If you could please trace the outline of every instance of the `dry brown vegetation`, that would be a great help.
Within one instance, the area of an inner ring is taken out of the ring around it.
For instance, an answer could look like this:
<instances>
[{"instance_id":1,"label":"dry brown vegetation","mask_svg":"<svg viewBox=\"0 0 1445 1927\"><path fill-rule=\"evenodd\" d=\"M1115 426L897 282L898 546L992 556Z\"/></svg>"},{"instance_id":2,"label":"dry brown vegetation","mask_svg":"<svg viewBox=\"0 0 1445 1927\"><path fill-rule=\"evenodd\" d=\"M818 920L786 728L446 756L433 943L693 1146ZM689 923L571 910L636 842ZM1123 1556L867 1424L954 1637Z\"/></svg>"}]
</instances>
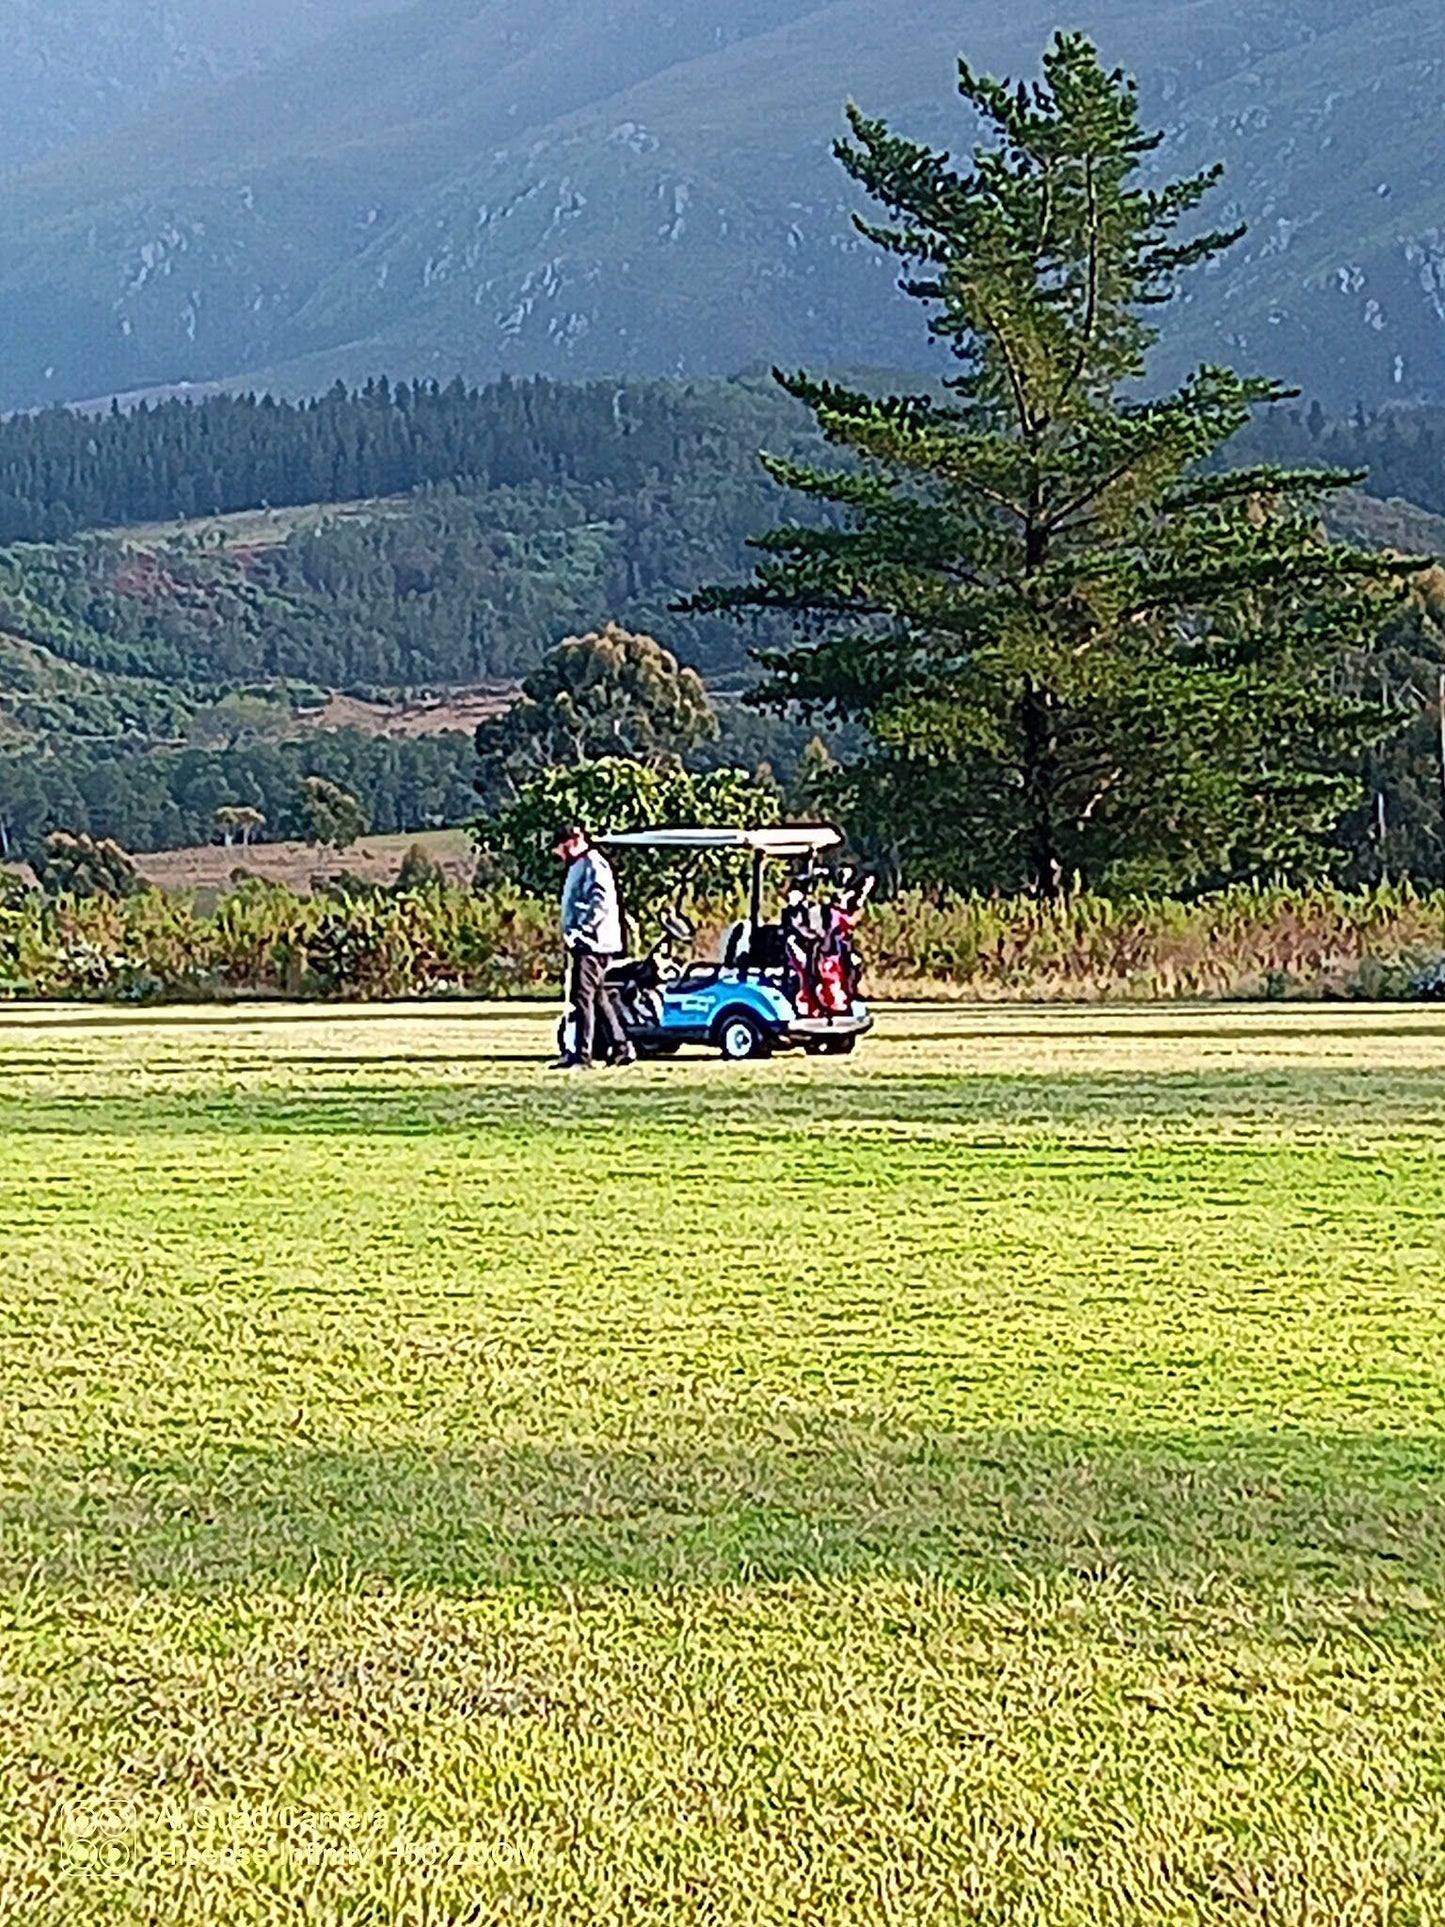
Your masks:
<instances>
[{"instance_id":1,"label":"dry brown vegetation","mask_svg":"<svg viewBox=\"0 0 1445 1927\"><path fill-rule=\"evenodd\" d=\"M396 883L406 851L419 844L456 885L469 885L475 868L475 853L467 830L446 830L418 834L367 838L343 853L294 842L241 847L204 846L136 857L137 866L146 881L167 892L225 891L237 869L300 894L308 895L318 881L330 881L346 872L382 886Z\"/></svg>"},{"instance_id":2,"label":"dry brown vegetation","mask_svg":"<svg viewBox=\"0 0 1445 1927\"><path fill-rule=\"evenodd\" d=\"M333 694L323 709L301 714L292 733L296 736L351 728L371 736L411 740L452 733L473 734L481 724L505 714L515 699L517 686L498 684L458 690L428 700L409 703L387 704L369 702L341 693Z\"/></svg>"}]
</instances>

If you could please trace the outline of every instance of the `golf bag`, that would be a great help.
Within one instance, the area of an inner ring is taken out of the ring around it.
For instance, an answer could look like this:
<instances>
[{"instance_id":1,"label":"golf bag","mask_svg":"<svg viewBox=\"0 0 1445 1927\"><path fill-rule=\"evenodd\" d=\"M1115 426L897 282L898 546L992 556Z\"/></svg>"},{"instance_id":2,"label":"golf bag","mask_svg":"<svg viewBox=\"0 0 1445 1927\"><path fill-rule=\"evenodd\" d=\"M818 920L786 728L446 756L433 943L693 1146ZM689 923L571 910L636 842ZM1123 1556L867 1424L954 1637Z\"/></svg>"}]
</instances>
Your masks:
<instances>
[{"instance_id":1,"label":"golf bag","mask_svg":"<svg viewBox=\"0 0 1445 1927\"><path fill-rule=\"evenodd\" d=\"M856 933L875 883L869 878L860 885L849 875L843 879L837 897L823 910L824 934L816 959L817 992L822 1014L833 1016L848 1015L860 995L865 964L856 944Z\"/></svg>"},{"instance_id":2,"label":"golf bag","mask_svg":"<svg viewBox=\"0 0 1445 1927\"><path fill-rule=\"evenodd\" d=\"M849 1015L861 991L864 963L856 945L856 933L874 886L872 878L859 883L846 872L832 901L822 906L812 898L805 883L795 883L783 911L782 922L786 953L788 994L800 1017L813 1018Z\"/></svg>"},{"instance_id":3,"label":"golf bag","mask_svg":"<svg viewBox=\"0 0 1445 1927\"><path fill-rule=\"evenodd\" d=\"M827 932L822 909L810 896L806 883L796 881L789 893L781 917L785 958L785 990L800 1018L823 1015L818 965Z\"/></svg>"}]
</instances>

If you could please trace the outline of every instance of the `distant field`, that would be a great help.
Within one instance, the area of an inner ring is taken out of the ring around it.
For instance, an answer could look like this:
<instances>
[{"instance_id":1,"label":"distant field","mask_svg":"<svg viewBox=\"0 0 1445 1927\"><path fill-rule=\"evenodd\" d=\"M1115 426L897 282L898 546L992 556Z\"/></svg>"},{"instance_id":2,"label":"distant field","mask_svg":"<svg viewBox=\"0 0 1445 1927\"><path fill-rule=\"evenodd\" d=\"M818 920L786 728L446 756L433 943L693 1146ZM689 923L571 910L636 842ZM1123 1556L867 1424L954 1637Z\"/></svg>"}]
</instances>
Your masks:
<instances>
[{"instance_id":1,"label":"distant field","mask_svg":"<svg viewBox=\"0 0 1445 1927\"><path fill-rule=\"evenodd\" d=\"M137 865L145 879L168 891L220 891L228 888L237 868L302 893L308 892L316 880L350 872L382 885L396 882L405 853L417 843L458 882L469 882L476 869L475 847L467 830L450 830L364 839L347 851L320 850L302 843L263 844L246 849L204 846L137 857Z\"/></svg>"},{"instance_id":2,"label":"distant field","mask_svg":"<svg viewBox=\"0 0 1445 1927\"><path fill-rule=\"evenodd\" d=\"M219 542L230 549L262 549L281 546L293 536L332 522L352 521L363 522L393 514L406 505L408 497L393 497L341 503L324 503L241 511L215 516L127 526L104 532L138 550L157 548L179 540Z\"/></svg>"},{"instance_id":3,"label":"distant field","mask_svg":"<svg viewBox=\"0 0 1445 1927\"><path fill-rule=\"evenodd\" d=\"M299 717L293 735L301 736L324 730L358 729L369 735L403 739L413 739L450 733L474 734L480 724L506 713L518 693L517 686L495 685L459 691L424 703L397 702L388 704L363 701L343 694L334 694L324 709Z\"/></svg>"},{"instance_id":4,"label":"distant field","mask_svg":"<svg viewBox=\"0 0 1445 1927\"><path fill-rule=\"evenodd\" d=\"M33 1923L616 1923L616 1927L1326 1923L1436 1923L1445 1915L1445 1012L1281 1009L1083 1012L894 1010L857 1060L725 1068L703 1058L579 1081L542 1072L551 1018L484 1008L168 1014L0 1009L0 1807L0 1920Z\"/></svg>"}]
</instances>

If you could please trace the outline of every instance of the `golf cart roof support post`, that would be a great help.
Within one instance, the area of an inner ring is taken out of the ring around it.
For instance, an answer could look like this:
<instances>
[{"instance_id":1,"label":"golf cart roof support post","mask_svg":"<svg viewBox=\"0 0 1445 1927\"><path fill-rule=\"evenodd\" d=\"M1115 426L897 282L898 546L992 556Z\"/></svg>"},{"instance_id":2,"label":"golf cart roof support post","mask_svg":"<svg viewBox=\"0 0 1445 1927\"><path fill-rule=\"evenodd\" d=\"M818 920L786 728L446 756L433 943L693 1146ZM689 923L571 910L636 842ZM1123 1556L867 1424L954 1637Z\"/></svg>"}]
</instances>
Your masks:
<instances>
[{"instance_id":1,"label":"golf cart roof support post","mask_svg":"<svg viewBox=\"0 0 1445 1927\"><path fill-rule=\"evenodd\" d=\"M696 875L703 861L704 852L696 852L688 863L684 866L679 879L675 909L676 914L680 916L684 914L684 906Z\"/></svg>"},{"instance_id":2,"label":"golf cart roof support post","mask_svg":"<svg viewBox=\"0 0 1445 1927\"><path fill-rule=\"evenodd\" d=\"M766 853L762 850L757 850L753 857L750 909L750 923L755 933L761 925L763 920L763 893Z\"/></svg>"}]
</instances>

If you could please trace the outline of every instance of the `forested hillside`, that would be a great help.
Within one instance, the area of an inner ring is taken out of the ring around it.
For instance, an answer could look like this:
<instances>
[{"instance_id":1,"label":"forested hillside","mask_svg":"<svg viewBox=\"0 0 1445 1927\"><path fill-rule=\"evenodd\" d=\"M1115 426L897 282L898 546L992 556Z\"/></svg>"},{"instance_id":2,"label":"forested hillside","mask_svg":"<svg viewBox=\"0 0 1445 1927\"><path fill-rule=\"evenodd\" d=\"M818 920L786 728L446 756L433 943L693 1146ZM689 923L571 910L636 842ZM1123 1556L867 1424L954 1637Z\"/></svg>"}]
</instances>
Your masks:
<instances>
[{"instance_id":1,"label":"forested hillside","mask_svg":"<svg viewBox=\"0 0 1445 1927\"><path fill-rule=\"evenodd\" d=\"M434 484L471 497L539 487L592 496L612 508L665 486L676 491L648 521L664 529L668 546L692 534L699 516L734 525L773 499L755 459L763 448L786 453L814 445L814 428L805 413L764 374L722 382L614 381L573 384L504 378L486 388L373 380L353 391L340 384L318 398L294 402L256 394L168 400L95 413L57 407L0 421L0 544L63 542L79 533L208 520L244 511L369 502L415 494ZM1445 408L1391 406L1332 419L1316 401L1264 410L1233 446L1234 461L1275 460L1359 471L1369 494L1445 515Z\"/></svg>"},{"instance_id":2,"label":"forested hillside","mask_svg":"<svg viewBox=\"0 0 1445 1927\"><path fill-rule=\"evenodd\" d=\"M708 473L710 490L734 473L738 488L757 484L756 455L767 442L810 432L806 418L765 378L722 383L501 381L484 389L374 381L354 393L339 385L322 398L295 404L252 395L171 401L96 415L57 408L0 422L0 542L59 540L84 530L213 516L244 509L377 498L442 483L483 490L538 485L602 489L612 501L668 479Z\"/></svg>"},{"instance_id":3,"label":"forested hillside","mask_svg":"<svg viewBox=\"0 0 1445 1927\"><path fill-rule=\"evenodd\" d=\"M306 719L334 689L377 699L520 678L560 636L616 619L657 636L716 677L740 674L748 638L727 622L684 620L670 606L707 575L744 569L748 538L776 513L777 493L756 462L759 448L799 449L806 420L765 381L693 386L503 384L489 391L377 386L298 407L223 397L92 419L57 411L0 425L0 517L11 546L0 550L0 846L29 847L49 827L94 828L140 849L207 838L221 803L258 807L276 831L300 773L322 773L359 792L378 831L457 821L471 805L471 737L393 743L345 733L319 742Z\"/></svg>"},{"instance_id":4,"label":"forested hillside","mask_svg":"<svg viewBox=\"0 0 1445 1927\"><path fill-rule=\"evenodd\" d=\"M1316 401L1312 405L1272 409L1244 433L1233 452L1241 463L1255 456L1291 464L1330 467L1363 474L1369 495L1384 500L1399 500L1445 517L1445 409L1425 407L1353 411L1347 418L1332 421Z\"/></svg>"},{"instance_id":5,"label":"forested hillside","mask_svg":"<svg viewBox=\"0 0 1445 1927\"><path fill-rule=\"evenodd\" d=\"M273 835L286 826L300 776L321 773L357 791L379 832L461 820L472 807L473 750L467 733L400 742L355 731L317 735L315 716L332 690L392 703L407 695L520 679L558 638L615 620L658 638L725 686L745 679L747 651L772 632L676 614L673 605L702 581L739 579L749 567L748 539L777 519L783 499L757 463L759 449L805 457L818 448L807 415L763 378L725 383L501 383L489 389L377 384L298 405L226 396L92 416L55 410L0 426L0 848L31 848L49 828L96 829L139 850L207 839L223 804L260 809ZM1410 552L1445 554L1445 522L1378 498L1407 495L1445 510L1442 424L1433 413L1401 412L1333 424L1317 412L1277 410L1253 429L1247 452L1371 469L1371 490L1342 506L1354 532ZM742 760L795 756L799 743L758 719L731 735ZM1415 786L1428 786L1428 746L1421 740ZM1397 661L1390 672L1404 690L1415 674Z\"/></svg>"},{"instance_id":6,"label":"forested hillside","mask_svg":"<svg viewBox=\"0 0 1445 1927\"><path fill-rule=\"evenodd\" d=\"M760 448L795 453L809 432L805 417L767 381L720 384L501 384L487 391L373 388L299 408L224 397L90 420L59 411L0 425L0 535L25 544L0 553L0 628L82 667L194 691L256 678L338 688L461 684L522 674L565 629L618 618L665 635L691 660L713 671L739 665L743 644L727 624L682 622L669 607L706 572L741 567L749 538L774 512L779 495L757 463ZM261 509L241 526L137 531L135 525ZM279 509L298 502L351 506L291 531Z\"/></svg>"}]
</instances>

